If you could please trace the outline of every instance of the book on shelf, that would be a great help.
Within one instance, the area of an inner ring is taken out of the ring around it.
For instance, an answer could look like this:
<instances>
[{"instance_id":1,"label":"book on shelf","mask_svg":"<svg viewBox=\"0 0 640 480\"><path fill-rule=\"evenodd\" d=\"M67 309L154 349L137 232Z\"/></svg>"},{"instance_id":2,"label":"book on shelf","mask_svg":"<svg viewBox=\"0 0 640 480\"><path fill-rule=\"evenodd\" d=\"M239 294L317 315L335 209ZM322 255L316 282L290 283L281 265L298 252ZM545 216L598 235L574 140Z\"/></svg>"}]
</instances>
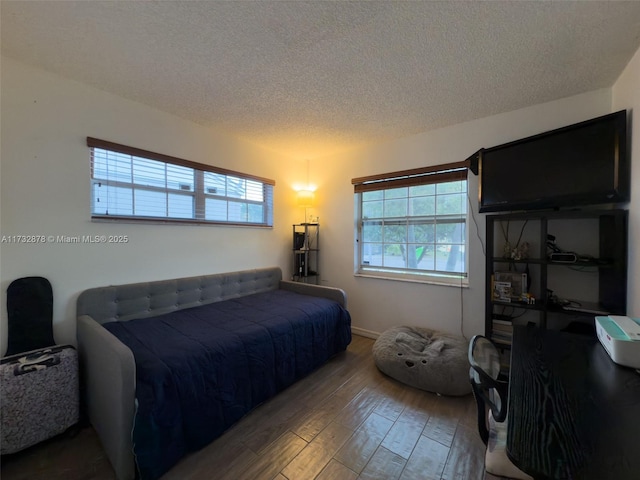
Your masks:
<instances>
[{"instance_id":1,"label":"book on shelf","mask_svg":"<svg viewBox=\"0 0 640 480\"><path fill-rule=\"evenodd\" d=\"M508 332L513 332L513 327L511 326L502 325L498 324L493 324L492 327L493 331Z\"/></svg>"},{"instance_id":2,"label":"book on shelf","mask_svg":"<svg viewBox=\"0 0 640 480\"><path fill-rule=\"evenodd\" d=\"M511 320L506 320L499 318L494 318L493 317L492 322L494 325L500 325L513 326L513 324Z\"/></svg>"},{"instance_id":3,"label":"book on shelf","mask_svg":"<svg viewBox=\"0 0 640 480\"><path fill-rule=\"evenodd\" d=\"M497 319L493 318L495 319L492 319L492 329L501 331L512 332L513 330L513 323L510 321Z\"/></svg>"},{"instance_id":4,"label":"book on shelf","mask_svg":"<svg viewBox=\"0 0 640 480\"><path fill-rule=\"evenodd\" d=\"M520 302L527 293L527 273L509 271L507 272L495 272L492 277L493 287L493 296L495 301L508 303L515 302Z\"/></svg>"},{"instance_id":5,"label":"book on shelf","mask_svg":"<svg viewBox=\"0 0 640 480\"><path fill-rule=\"evenodd\" d=\"M494 319L492 325L492 329L491 338L495 343L500 344L510 345L512 343L513 333L513 325L509 322Z\"/></svg>"},{"instance_id":6,"label":"book on shelf","mask_svg":"<svg viewBox=\"0 0 640 480\"><path fill-rule=\"evenodd\" d=\"M503 337L507 337L511 338L513 335L513 331L505 330L495 330L495 328L492 332L492 335L497 336Z\"/></svg>"},{"instance_id":7,"label":"book on shelf","mask_svg":"<svg viewBox=\"0 0 640 480\"><path fill-rule=\"evenodd\" d=\"M497 301L511 303L512 293L511 282L499 281L493 281L493 299Z\"/></svg>"},{"instance_id":8,"label":"book on shelf","mask_svg":"<svg viewBox=\"0 0 640 480\"><path fill-rule=\"evenodd\" d=\"M494 343L502 345L511 345L513 339L504 337L498 337L494 335L492 335L491 339Z\"/></svg>"},{"instance_id":9,"label":"book on shelf","mask_svg":"<svg viewBox=\"0 0 640 480\"><path fill-rule=\"evenodd\" d=\"M509 339L509 340L513 338L513 335L506 332L492 332L492 337L495 338L505 339Z\"/></svg>"}]
</instances>

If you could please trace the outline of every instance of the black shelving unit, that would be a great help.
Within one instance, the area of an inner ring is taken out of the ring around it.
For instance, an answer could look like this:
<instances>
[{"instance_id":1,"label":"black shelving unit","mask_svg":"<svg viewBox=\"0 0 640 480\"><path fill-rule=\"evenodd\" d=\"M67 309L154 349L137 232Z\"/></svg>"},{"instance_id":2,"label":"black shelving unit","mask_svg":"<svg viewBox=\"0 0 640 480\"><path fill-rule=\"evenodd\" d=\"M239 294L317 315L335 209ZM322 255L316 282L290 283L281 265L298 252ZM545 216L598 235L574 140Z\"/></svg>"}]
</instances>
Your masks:
<instances>
[{"instance_id":1,"label":"black shelving unit","mask_svg":"<svg viewBox=\"0 0 640 480\"><path fill-rule=\"evenodd\" d=\"M560 329L567 328L585 332L591 332L594 316L612 314L625 315L627 284L627 233L628 211L620 209L597 210L545 211L486 215L486 265L485 334L504 349L510 348L510 333L514 323L533 323L540 328ZM520 279L523 273L527 274L526 296L521 296L520 288L509 289L506 283L496 283L496 279ZM564 258L549 258L554 246L556 253L575 254L575 261ZM555 236L555 242L548 243L549 235Z\"/></svg>"},{"instance_id":2,"label":"black shelving unit","mask_svg":"<svg viewBox=\"0 0 640 480\"><path fill-rule=\"evenodd\" d=\"M319 282L319 223L303 223L293 225L293 274L292 279L295 281L318 284Z\"/></svg>"}]
</instances>

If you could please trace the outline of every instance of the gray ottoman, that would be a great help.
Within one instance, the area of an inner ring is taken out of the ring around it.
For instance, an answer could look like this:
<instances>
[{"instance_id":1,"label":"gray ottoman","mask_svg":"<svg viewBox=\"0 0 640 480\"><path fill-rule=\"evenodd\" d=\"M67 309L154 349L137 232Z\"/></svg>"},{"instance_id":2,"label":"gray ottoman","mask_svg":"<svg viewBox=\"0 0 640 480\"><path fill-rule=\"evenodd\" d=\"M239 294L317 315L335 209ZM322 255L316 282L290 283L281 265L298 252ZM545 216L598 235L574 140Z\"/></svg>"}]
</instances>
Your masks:
<instances>
[{"instance_id":1,"label":"gray ottoman","mask_svg":"<svg viewBox=\"0 0 640 480\"><path fill-rule=\"evenodd\" d=\"M373 355L376 366L380 371L401 382L420 389L445 395L460 396L472 393L469 379L468 342L464 337L445 333L419 327L400 326L392 328L382 333L373 346Z\"/></svg>"}]
</instances>

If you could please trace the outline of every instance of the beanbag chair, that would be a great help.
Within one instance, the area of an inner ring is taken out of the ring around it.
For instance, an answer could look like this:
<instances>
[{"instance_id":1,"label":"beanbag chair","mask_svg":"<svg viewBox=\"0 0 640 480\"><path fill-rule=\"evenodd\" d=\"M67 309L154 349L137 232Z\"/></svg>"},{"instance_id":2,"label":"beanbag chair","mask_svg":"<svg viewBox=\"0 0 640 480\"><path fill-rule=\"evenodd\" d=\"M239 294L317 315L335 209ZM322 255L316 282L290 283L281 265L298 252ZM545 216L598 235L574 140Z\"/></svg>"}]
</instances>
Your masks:
<instances>
[{"instance_id":1,"label":"beanbag chair","mask_svg":"<svg viewBox=\"0 0 640 480\"><path fill-rule=\"evenodd\" d=\"M472 393L469 379L468 342L464 337L419 327L399 326L390 329L382 333L373 345L373 355L376 366L383 373L401 382L420 389L445 395L460 396Z\"/></svg>"}]
</instances>

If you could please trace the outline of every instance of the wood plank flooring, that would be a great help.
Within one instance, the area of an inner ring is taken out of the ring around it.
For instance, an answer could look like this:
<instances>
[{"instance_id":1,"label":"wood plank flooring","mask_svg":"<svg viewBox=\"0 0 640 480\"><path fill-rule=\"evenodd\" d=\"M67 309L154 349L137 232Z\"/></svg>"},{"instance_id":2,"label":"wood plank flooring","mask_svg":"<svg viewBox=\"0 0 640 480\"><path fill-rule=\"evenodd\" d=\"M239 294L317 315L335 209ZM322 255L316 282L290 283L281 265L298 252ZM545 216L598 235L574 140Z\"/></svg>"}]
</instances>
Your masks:
<instances>
[{"instance_id":1,"label":"wood plank flooring","mask_svg":"<svg viewBox=\"0 0 640 480\"><path fill-rule=\"evenodd\" d=\"M347 351L335 357L324 366L251 412L221 437L203 449L188 456L163 476L161 480L357 480L480 480L484 478L484 447L477 433L473 397L443 397L406 386L380 373L375 366L371 354L373 340L355 335ZM115 476L93 430L87 426L75 438L59 437L19 453L2 457L2 480L86 479L113 480Z\"/></svg>"}]
</instances>

